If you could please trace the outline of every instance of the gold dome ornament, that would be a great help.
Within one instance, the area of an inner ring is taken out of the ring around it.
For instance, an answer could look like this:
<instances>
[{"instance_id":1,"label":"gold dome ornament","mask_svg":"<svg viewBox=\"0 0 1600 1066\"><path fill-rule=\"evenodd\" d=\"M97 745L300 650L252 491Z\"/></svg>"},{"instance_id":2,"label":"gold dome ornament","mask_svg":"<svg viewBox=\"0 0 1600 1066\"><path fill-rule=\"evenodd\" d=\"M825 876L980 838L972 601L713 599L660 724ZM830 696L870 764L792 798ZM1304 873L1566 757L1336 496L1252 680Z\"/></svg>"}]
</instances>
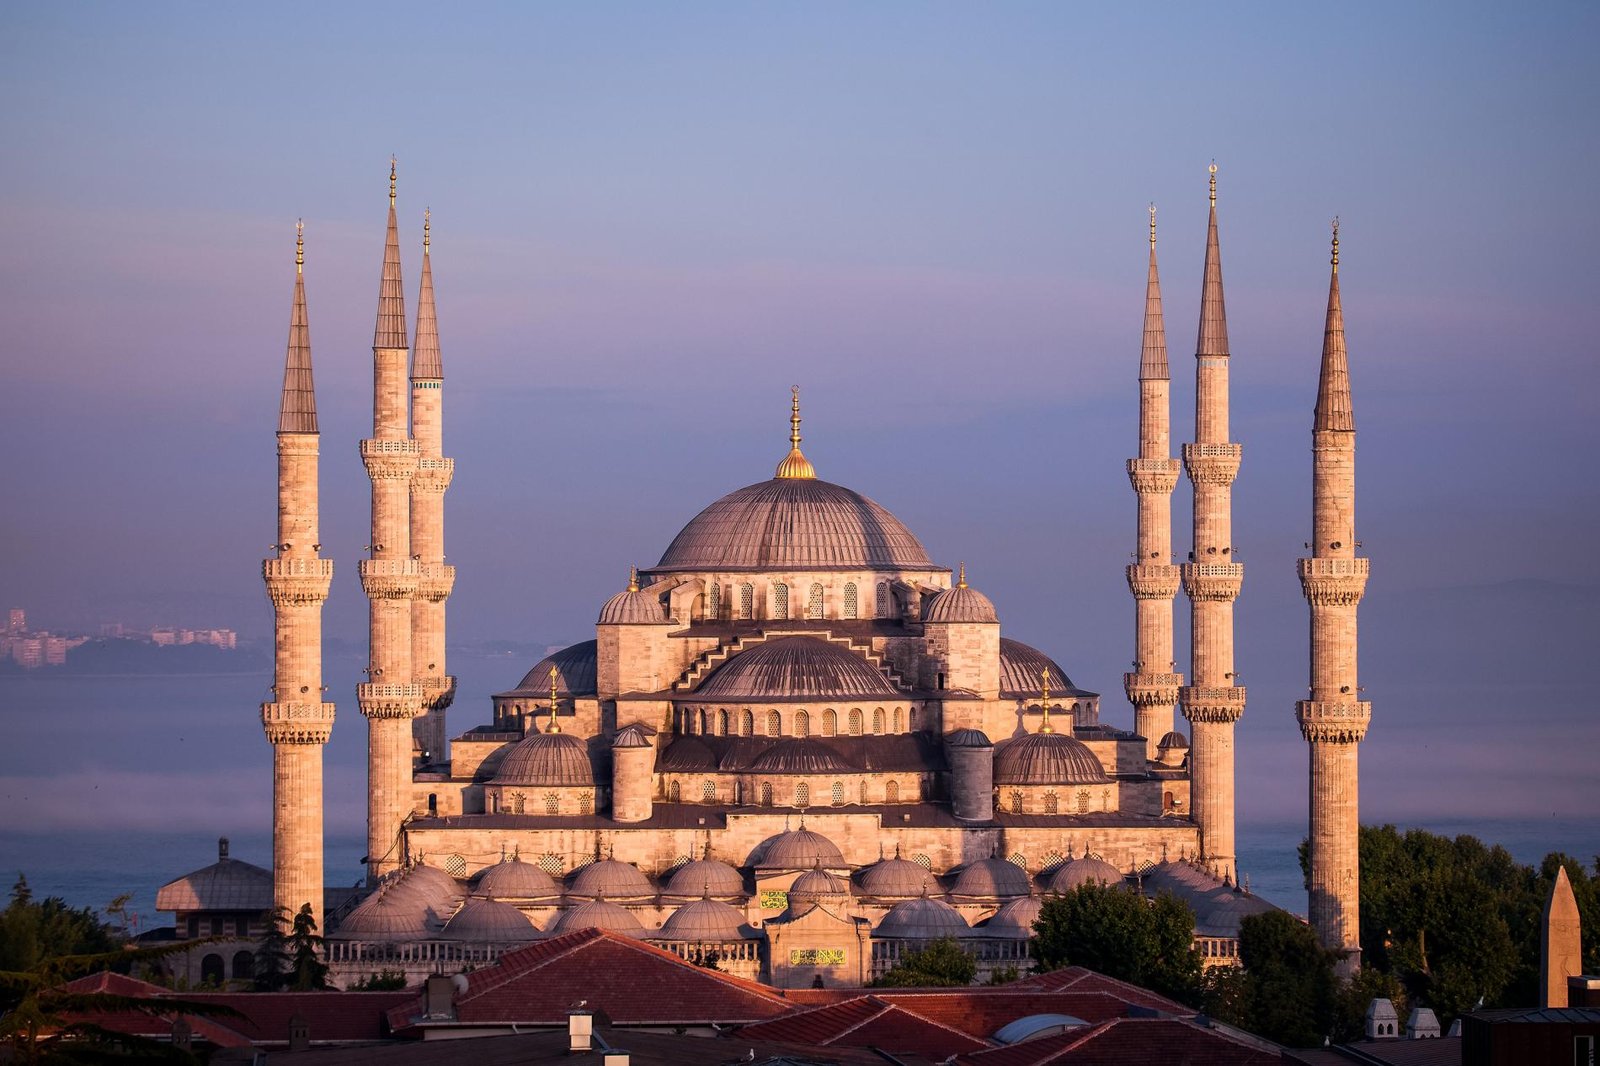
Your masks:
<instances>
[{"instance_id":1,"label":"gold dome ornament","mask_svg":"<svg viewBox=\"0 0 1600 1066\"><path fill-rule=\"evenodd\" d=\"M799 429L801 423L799 393L799 386L792 386L791 432L790 437L791 449L775 470L775 479L808 479L815 480L817 476L813 466L800 450L801 435Z\"/></svg>"}]
</instances>

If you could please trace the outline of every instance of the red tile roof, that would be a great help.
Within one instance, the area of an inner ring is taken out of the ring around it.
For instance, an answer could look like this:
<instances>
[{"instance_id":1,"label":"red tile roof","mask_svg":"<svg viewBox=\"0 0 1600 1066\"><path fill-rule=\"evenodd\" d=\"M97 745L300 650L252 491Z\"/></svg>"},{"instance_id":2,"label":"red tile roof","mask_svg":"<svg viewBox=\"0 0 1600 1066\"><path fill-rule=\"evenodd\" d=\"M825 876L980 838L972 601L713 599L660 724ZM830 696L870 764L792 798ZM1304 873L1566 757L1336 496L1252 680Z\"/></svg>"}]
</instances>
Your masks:
<instances>
[{"instance_id":1,"label":"red tile roof","mask_svg":"<svg viewBox=\"0 0 1600 1066\"><path fill-rule=\"evenodd\" d=\"M1088 991L1105 992L1123 999L1128 1003L1177 1014L1192 1015L1194 1010L1143 987L1078 966L1069 966L1061 969L1033 975L1003 987L1003 989L1054 991Z\"/></svg>"},{"instance_id":2,"label":"red tile roof","mask_svg":"<svg viewBox=\"0 0 1600 1066\"><path fill-rule=\"evenodd\" d=\"M290 1020L298 1014L307 1024L312 1043L372 1041L389 1035L385 1016L389 1010L416 997L416 991L355 992L185 993L184 998L223 1005L238 1011L244 1017L226 1019L226 1023L256 1043L288 1043Z\"/></svg>"},{"instance_id":3,"label":"red tile roof","mask_svg":"<svg viewBox=\"0 0 1600 1066\"><path fill-rule=\"evenodd\" d=\"M1091 1027L991 1050L961 1056L957 1061L962 1066L1124 1066L1148 1063L1181 1063L1185 1066L1277 1066L1283 1062L1280 1052L1268 1050L1185 1019L1159 1018L1127 1018L1111 1020Z\"/></svg>"},{"instance_id":4,"label":"red tile roof","mask_svg":"<svg viewBox=\"0 0 1600 1066\"><path fill-rule=\"evenodd\" d=\"M790 1042L816 1046L873 1047L888 1051L943 1057L959 1052L980 1050L993 1045L988 1042L875 995L859 995L843 1002L812 1008L781 1018L744 1027L738 1032L741 1038Z\"/></svg>"}]
</instances>

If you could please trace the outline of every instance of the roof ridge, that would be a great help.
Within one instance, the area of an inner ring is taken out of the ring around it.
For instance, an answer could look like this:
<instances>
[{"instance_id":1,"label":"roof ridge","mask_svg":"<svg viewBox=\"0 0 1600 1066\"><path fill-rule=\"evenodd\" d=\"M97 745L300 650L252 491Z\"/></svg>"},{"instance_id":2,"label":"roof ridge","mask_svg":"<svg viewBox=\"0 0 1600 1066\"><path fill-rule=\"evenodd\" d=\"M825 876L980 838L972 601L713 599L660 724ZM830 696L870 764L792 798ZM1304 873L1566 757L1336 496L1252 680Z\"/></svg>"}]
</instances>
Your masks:
<instances>
[{"instance_id":1,"label":"roof ridge","mask_svg":"<svg viewBox=\"0 0 1600 1066\"><path fill-rule=\"evenodd\" d=\"M830 1007L844 1007L854 1003L864 1001L876 1007L877 1009L824 1039L821 1044L825 1046L839 1040L868 1023L880 1019L885 1014L895 1009L894 1005L882 1000L876 996L870 994L830 1005Z\"/></svg>"}]
</instances>

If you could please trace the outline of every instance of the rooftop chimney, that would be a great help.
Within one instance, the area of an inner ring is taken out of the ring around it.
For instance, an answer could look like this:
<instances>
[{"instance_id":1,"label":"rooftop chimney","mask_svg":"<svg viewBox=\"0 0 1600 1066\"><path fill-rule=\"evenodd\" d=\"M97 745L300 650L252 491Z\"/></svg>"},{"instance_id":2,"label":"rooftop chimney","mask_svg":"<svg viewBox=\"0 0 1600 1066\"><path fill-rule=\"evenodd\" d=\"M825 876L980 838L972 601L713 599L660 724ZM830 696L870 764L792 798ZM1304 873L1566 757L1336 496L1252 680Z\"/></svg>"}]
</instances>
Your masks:
<instances>
[{"instance_id":1,"label":"rooftop chimney","mask_svg":"<svg viewBox=\"0 0 1600 1066\"><path fill-rule=\"evenodd\" d=\"M226 836L218 838L218 853L219 861L229 859L229 840Z\"/></svg>"},{"instance_id":2,"label":"rooftop chimney","mask_svg":"<svg viewBox=\"0 0 1600 1066\"><path fill-rule=\"evenodd\" d=\"M289 1024L289 1052L307 1051L310 1046L309 1024L303 1016L297 1013L291 1017Z\"/></svg>"},{"instance_id":3,"label":"rooftop chimney","mask_svg":"<svg viewBox=\"0 0 1600 1066\"><path fill-rule=\"evenodd\" d=\"M593 1014L586 1010L572 1010L568 1015L569 1053L589 1052L592 1047L593 1025Z\"/></svg>"}]
</instances>

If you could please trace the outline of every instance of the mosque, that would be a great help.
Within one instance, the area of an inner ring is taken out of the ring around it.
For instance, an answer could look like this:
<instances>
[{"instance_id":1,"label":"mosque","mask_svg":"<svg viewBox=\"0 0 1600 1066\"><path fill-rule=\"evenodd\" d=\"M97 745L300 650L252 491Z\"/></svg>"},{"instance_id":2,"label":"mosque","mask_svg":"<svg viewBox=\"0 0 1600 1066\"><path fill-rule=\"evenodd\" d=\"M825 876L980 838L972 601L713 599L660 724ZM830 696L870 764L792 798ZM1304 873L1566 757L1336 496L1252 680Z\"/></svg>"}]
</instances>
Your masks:
<instances>
[{"instance_id":1,"label":"mosque","mask_svg":"<svg viewBox=\"0 0 1600 1066\"><path fill-rule=\"evenodd\" d=\"M1136 611L1134 669L1123 678L1131 729L1102 720L1101 702L1046 652L1002 635L1001 610L955 567L932 560L913 531L865 494L824 480L802 452L800 390L791 395L788 448L771 475L713 501L670 539L656 563L628 568L627 586L597 607L594 638L550 654L492 700L492 719L449 735L445 621L455 570L444 562L444 498L454 467L442 450L443 374L426 219L413 347L404 304L393 169L374 352L374 432L359 448L372 482L372 546L358 568L370 605L370 663L356 700L369 728L368 894L323 907L321 750L335 718L321 683L321 611L333 570L317 544L319 446L300 241L279 429L279 541L263 572L277 618L275 697L260 712L274 755L274 865L269 906L313 908L341 980L391 968L416 976L481 964L543 937L592 927L613 930L781 987L864 984L931 939L955 935L987 971L1027 965L1028 941L1044 895L1091 881L1178 892L1197 912L1196 940L1209 963L1233 957L1240 918L1272 907L1242 889L1234 862L1233 733L1246 699L1233 671L1233 605L1244 576L1231 544L1231 487L1242 449L1228 439L1228 353L1213 170L1197 362L1196 439L1171 456L1168 365L1151 208L1147 297L1140 364L1139 454L1127 466L1137 500L1136 561L1126 572ZM1354 751L1370 711L1354 699L1354 610L1366 572L1344 527L1353 493L1353 435L1337 293L1337 234L1317 426L1317 529L1332 545L1301 565L1315 625L1323 599L1323 689L1299 708L1312 756L1314 924L1350 954L1354 931ZM1194 540L1186 565L1173 564L1170 501L1182 467L1194 486ZM1177 672L1172 605L1181 586L1192 606L1191 676ZM235 862L221 875L211 866L173 885L243 878L264 895L266 872ZM206 912L202 892L183 890L191 915Z\"/></svg>"}]
</instances>

